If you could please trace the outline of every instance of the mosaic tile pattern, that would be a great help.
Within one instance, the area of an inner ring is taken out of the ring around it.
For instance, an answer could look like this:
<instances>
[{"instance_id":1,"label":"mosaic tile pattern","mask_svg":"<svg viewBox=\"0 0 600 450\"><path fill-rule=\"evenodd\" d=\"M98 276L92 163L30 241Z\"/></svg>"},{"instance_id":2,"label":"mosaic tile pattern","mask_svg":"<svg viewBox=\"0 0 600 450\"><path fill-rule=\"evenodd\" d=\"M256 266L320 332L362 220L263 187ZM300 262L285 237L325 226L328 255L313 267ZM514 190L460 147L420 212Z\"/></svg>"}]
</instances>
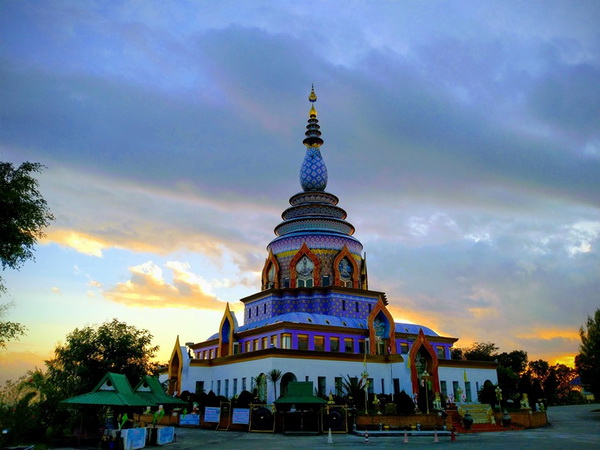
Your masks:
<instances>
[{"instance_id":1,"label":"mosaic tile pattern","mask_svg":"<svg viewBox=\"0 0 600 450\"><path fill-rule=\"evenodd\" d=\"M350 235L354 233L354 227L348 223L344 221L333 219L310 219L303 218L293 221L288 221L281 224L275 229L275 235L282 236L291 233L304 230L314 230L319 231L319 230L336 232L341 234Z\"/></svg>"},{"instance_id":2,"label":"mosaic tile pattern","mask_svg":"<svg viewBox=\"0 0 600 450\"><path fill-rule=\"evenodd\" d=\"M333 205L315 204L317 205L302 205L289 208L282 214L282 219L287 220L298 217L309 216L325 216L340 219L345 219L347 216L346 212L341 208Z\"/></svg>"},{"instance_id":3,"label":"mosaic tile pattern","mask_svg":"<svg viewBox=\"0 0 600 450\"><path fill-rule=\"evenodd\" d=\"M308 147L306 153L306 154L300 169L300 182L301 186L304 191L324 191L327 185L328 178L327 169L319 148L317 147Z\"/></svg>"},{"instance_id":4,"label":"mosaic tile pattern","mask_svg":"<svg viewBox=\"0 0 600 450\"><path fill-rule=\"evenodd\" d=\"M308 203L322 203L332 205L337 205L339 201L338 197L330 193L326 192L312 191L314 192L302 192L294 195L290 198L289 203L293 206L301 205Z\"/></svg>"},{"instance_id":5,"label":"mosaic tile pattern","mask_svg":"<svg viewBox=\"0 0 600 450\"><path fill-rule=\"evenodd\" d=\"M284 237L273 241L268 247L276 256L281 253L294 250L299 250L304 242L311 250L316 249L331 249L342 250L344 245L348 246L349 251L357 255L361 255L363 248L362 244L354 238L350 237L323 235L309 235L305 236L296 236Z\"/></svg>"}]
</instances>

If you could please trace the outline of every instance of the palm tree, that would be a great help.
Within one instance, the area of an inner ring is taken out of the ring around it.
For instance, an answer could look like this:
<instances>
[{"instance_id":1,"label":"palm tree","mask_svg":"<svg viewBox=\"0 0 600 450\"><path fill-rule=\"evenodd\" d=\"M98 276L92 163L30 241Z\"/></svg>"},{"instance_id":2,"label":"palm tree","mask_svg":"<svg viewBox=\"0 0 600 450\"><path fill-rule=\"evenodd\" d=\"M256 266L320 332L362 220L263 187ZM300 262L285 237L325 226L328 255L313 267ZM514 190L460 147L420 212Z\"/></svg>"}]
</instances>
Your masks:
<instances>
[{"instance_id":1,"label":"palm tree","mask_svg":"<svg viewBox=\"0 0 600 450\"><path fill-rule=\"evenodd\" d=\"M268 379L273 383L274 393L274 399L277 399L276 384L278 382L282 375L281 371L277 369L272 369L271 371L267 373Z\"/></svg>"}]
</instances>

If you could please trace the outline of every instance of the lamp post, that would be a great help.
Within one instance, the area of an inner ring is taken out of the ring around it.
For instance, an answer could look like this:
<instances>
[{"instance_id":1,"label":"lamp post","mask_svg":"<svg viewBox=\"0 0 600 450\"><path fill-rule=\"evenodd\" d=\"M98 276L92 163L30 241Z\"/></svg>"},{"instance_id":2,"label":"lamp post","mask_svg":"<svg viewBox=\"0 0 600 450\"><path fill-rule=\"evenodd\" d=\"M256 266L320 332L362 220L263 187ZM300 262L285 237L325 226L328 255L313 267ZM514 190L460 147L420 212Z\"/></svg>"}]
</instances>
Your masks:
<instances>
[{"instance_id":1,"label":"lamp post","mask_svg":"<svg viewBox=\"0 0 600 450\"><path fill-rule=\"evenodd\" d=\"M421 376L421 378L425 381L424 386L425 387L426 407L427 414L429 414L430 410L429 412L428 393L428 380L430 376L426 370L425 369Z\"/></svg>"},{"instance_id":2,"label":"lamp post","mask_svg":"<svg viewBox=\"0 0 600 450\"><path fill-rule=\"evenodd\" d=\"M501 411L501 407L502 391L500 387L501 386L497 386L496 390L495 388L496 397L498 401L498 407L499 411Z\"/></svg>"}]
</instances>

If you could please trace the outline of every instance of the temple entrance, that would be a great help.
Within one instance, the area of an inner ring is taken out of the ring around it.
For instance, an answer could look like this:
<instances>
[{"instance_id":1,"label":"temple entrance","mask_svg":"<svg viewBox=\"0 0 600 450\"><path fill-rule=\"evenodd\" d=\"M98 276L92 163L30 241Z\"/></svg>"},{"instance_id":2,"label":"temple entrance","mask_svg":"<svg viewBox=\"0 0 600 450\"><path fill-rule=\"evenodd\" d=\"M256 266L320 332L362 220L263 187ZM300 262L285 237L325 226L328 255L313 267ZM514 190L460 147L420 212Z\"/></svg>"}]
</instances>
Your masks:
<instances>
[{"instance_id":1,"label":"temple entrance","mask_svg":"<svg viewBox=\"0 0 600 450\"><path fill-rule=\"evenodd\" d=\"M288 391L288 386L290 382L297 382L297 378L294 373L288 372L282 376L280 384L280 396L282 397L287 395Z\"/></svg>"}]
</instances>

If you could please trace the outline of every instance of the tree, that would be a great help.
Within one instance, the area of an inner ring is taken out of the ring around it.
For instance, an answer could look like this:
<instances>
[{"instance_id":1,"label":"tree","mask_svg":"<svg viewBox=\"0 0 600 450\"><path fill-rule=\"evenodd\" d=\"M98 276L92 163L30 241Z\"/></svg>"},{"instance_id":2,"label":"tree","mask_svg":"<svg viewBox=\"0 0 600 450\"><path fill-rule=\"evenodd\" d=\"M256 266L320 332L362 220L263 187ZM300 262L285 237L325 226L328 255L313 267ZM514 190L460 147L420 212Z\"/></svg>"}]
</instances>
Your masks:
<instances>
[{"instance_id":1,"label":"tree","mask_svg":"<svg viewBox=\"0 0 600 450\"><path fill-rule=\"evenodd\" d=\"M0 259L3 271L7 268L18 269L28 260L33 258L33 248L37 241L44 236L43 230L55 219L48 207L46 202L38 190L38 181L30 175L34 172L41 172L44 166L37 163L25 162L15 169L12 163L0 162ZM4 291L5 287L2 279L0 277L0 291Z\"/></svg>"},{"instance_id":2,"label":"tree","mask_svg":"<svg viewBox=\"0 0 600 450\"><path fill-rule=\"evenodd\" d=\"M527 367L528 359L528 355L526 351L520 350L515 350L509 353L504 352L496 356L498 360L499 365L508 368L512 369L515 374L519 375L524 372Z\"/></svg>"},{"instance_id":3,"label":"tree","mask_svg":"<svg viewBox=\"0 0 600 450\"><path fill-rule=\"evenodd\" d=\"M272 369L271 371L267 373L267 376L269 380L273 383L274 395L274 399L277 399L277 391L276 387L277 383L281 377L282 376L282 372L280 370L276 369Z\"/></svg>"},{"instance_id":4,"label":"tree","mask_svg":"<svg viewBox=\"0 0 600 450\"><path fill-rule=\"evenodd\" d=\"M585 326L580 328L580 337L582 342L580 346L580 351L575 360L575 364L577 371L581 377L582 383L589 386L589 390L594 396L596 401L600 401L600 309L598 309L593 316L588 316Z\"/></svg>"},{"instance_id":5,"label":"tree","mask_svg":"<svg viewBox=\"0 0 600 450\"><path fill-rule=\"evenodd\" d=\"M473 345L463 350L463 355L466 360L483 361L494 361L497 357L497 350L499 349L494 343L490 342L475 342Z\"/></svg>"},{"instance_id":6,"label":"tree","mask_svg":"<svg viewBox=\"0 0 600 450\"><path fill-rule=\"evenodd\" d=\"M12 322L3 320L7 313L7 311L12 305L9 303L5 304L0 304L0 349L6 348L6 343L10 340L18 339L20 336L25 334L26 328L22 325L16 322ZM1 279L0 282L1 285Z\"/></svg>"},{"instance_id":7,"label":"tree","mask_svg":"<svg viewBox=\"0 0 600 450\"><path fill-rule=\"evenodd\" d=\"M72 331L66 338L66 343L57 345L54 351L54 358L46 361L48 382L59 388L59 394L63 399L88 392L92 389L108 371L125 374L132 384L138 382L142 376L149 374L153 375L157 373L158 364L152 361L159 347L150 345L153 337L147 330L139 329L114 319L95 328L90 326Z\"/></svg>"}]
</instances>

